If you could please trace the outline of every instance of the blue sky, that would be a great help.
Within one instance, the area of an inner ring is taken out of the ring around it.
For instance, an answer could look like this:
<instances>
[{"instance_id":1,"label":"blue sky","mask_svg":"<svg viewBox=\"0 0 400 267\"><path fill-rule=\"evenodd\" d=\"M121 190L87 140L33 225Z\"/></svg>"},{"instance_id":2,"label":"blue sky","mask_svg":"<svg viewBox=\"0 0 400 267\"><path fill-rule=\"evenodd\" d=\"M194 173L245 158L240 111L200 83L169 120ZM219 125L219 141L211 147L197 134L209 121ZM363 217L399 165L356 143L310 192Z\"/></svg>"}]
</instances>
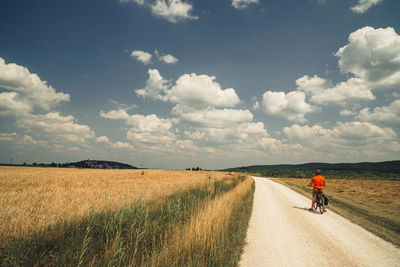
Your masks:
<instances>
[{"instance_id":1,"label":"blue sky","mask_svg":"<svg viewBox=\"0 0 400 267\"><path fill-rule=\"evenodd\" d=\"M258 164L321 162L347 162L397 160L400 154L400 37L399 0L286 0L274 1L252 0L118 0L22 1L4 0L0 4L0 132L0 162L28 162L75 161L88 158L118 161L151 168L174 168L199 167L213 169Z\"/></svg>"}]
</instances>

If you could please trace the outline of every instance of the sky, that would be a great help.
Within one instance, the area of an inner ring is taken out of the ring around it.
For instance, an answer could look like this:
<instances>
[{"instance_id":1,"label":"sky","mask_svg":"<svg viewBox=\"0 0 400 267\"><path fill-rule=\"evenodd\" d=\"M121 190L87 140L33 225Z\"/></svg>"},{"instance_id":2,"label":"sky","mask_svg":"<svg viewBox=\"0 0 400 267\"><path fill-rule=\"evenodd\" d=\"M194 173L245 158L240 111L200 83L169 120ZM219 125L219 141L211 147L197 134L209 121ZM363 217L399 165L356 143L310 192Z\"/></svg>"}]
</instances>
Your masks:
<instances>
[{"instance_id":1,"label":"sky","mask_svg":"<svg viewBox=\"0 0 400 267\"><path fill-rule=\"evenodd\" d=\"M179 169L194 167L215 169L262 164L321 162L352 162L400 160L400 1L394 0L79 0L60 1L2 0L0 22L0 163L71 162L89 159L118 161L146 168Z\"/></svg>"}]
</instances>

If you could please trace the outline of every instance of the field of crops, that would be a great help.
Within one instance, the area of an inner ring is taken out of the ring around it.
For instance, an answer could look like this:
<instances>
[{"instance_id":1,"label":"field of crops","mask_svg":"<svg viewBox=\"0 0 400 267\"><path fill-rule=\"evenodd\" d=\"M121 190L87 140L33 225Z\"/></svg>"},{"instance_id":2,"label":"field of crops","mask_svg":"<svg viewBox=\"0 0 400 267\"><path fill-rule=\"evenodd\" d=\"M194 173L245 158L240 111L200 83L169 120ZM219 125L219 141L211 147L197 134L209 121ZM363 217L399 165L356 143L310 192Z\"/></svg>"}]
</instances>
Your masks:
<instances>
[{"instance_id":1,"label":"field of crops","mask_svg":"<svg viewBox=\"0 0 400 267\"><path fill-rule=\"evenodd\" d=\"M30 232L42 229L61 220L87 215L91 209L103 210L112 207L128 204L133 200L142 198L149 199L154 199L172 194L177 191L193 188L204 185L208 178L219 181L224 178L226 174L217 173L146 170L102 170L80 169L69 169L22 167L0 167L0 204L2 208L0 212L0 232L6 235L17 237L23 236Z\"/></svg>"},{"instance_id":2,"label":"field of crops","mask_svg":"<svg viewBox=\"0 0 400 267\"><path fill-rule=\"evenodd\" d=\"M213 172L142 170L97 170L15 167L0 167L0 239L0 265L41 265L72 266L83 265L102 266L110 264L125 265L169 266L173 264L204 266L228 262L236 263L239 259L244 240L251 209L254 184L252 179L243 175Z\"/></svg>"}]
</instances>

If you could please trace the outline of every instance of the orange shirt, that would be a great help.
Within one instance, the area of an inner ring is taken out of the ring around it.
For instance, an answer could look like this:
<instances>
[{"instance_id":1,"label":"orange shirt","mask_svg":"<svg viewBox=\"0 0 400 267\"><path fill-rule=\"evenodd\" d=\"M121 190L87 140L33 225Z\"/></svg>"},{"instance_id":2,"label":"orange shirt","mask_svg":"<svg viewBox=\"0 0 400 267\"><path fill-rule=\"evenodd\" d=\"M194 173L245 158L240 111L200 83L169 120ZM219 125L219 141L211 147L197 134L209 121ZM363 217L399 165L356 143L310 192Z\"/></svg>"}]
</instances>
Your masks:
<instances>
[{"instance_id":1,"label":"orange shirt","mask_svg":"<svg viewBox=\"0 0 400 267\"><path fill-rule=\"evenodd\" d=\"M311 182L313 185L313 190L321 189L323 191L325 184L326 184L325 179L324 177L320 175L317 175L312 178Z\"/></svg>"}]
</instances>

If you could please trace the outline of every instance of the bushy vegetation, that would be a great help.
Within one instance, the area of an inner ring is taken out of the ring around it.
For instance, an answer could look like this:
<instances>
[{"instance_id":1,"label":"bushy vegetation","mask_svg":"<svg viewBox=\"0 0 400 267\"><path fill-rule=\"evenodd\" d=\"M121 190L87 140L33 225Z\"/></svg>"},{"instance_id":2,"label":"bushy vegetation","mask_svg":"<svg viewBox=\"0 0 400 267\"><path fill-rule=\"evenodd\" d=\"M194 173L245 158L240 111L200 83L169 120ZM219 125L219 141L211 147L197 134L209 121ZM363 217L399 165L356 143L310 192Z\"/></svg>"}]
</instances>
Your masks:
<instances>
[{"instance_id":1,"label":"bushy vegetation","mask_svg":"<svg viewBox=\"0 0 400 267\"><path fill-rule=\"evenodd\" d=\"M117 210L113 209L98 212L93 211L86 217L57 224L32 234L25 238L18 238L0 246L0 266L128 266L161 266L154 259L155 255L160 253L165 247L165 242L175 235L176 229L184 229L193 219L197 213L207 205L212 205L213 201L234 190L247 179L243 176L234 176L221 181L212 181L211 177L207 179L203 187L191 189L173 194L161 200L157 199L149 202L139 200L132 202L130 206L121 208ZM230 223L224 225L226 239L217 252L196 249L185 254L189 256L178 259L180 265L190 265L219 266L228 264L232 266L236 265L240 257L241 249L244 243L246 228L251 211L252 197L252 190L246 188L246 193L240 196L240 204L233 207L231 213Z\"/></svg>"},{"instance_id":2,"label":"bushy vegetation","mask_svg":"<svg viewBox=\"0 0 400 267\"><path fill-rule=\"evenodd\" d=\"M378 171L358 171L336 170L323 170L322 175L327 178L334 179L369 179L396 179L400 180L400 173L386 173ZM293 169L294 170L286 169L277 169L255 170L251 170L250 168L249 173L257 173L264 177L285 178L304 178L313 177L315 174L315 170Z\"/></svg>"},{"instance_id":3,"label":"bushy vegetation","mask_svg":"<svg viewBox=\"0 0 400 267\"><path fill-rule=\"evenodd\" d=\"M355 179L393 179L400 180L400 161L386 161L388 162L367 163L369 162L359 163L339 163L335 164L321 163L312 163L292 165L288 164L276 165L258 165L228 169L224 171L237 172L243 172L255 174L266 177L283 178L306 178L314 176L315 169L319 169L323 171L323 175L327 178L336 179L346 178Z\"/></svg>"}]
</instances>

